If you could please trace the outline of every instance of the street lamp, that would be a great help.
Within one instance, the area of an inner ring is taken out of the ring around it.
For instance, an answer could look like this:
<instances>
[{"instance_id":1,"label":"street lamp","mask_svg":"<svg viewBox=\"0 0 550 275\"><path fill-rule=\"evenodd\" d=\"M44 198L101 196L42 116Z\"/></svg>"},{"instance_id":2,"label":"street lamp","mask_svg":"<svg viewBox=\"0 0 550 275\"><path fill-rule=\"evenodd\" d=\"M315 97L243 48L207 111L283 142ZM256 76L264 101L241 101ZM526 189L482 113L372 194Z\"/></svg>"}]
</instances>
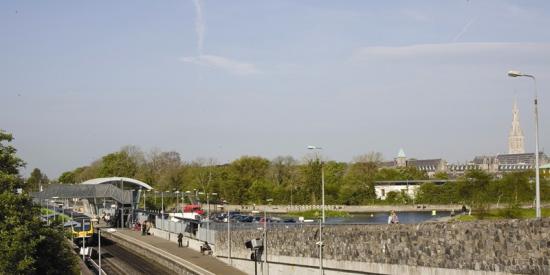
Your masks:
<instances>
[{"instance_id":1,"label":"street lamp","mask_svg":"<svg viewBox=\"0 0 550 275\"><path fill-rule=\"evenodd\" d=\"M201 195L205 194L206 195L207 209L207 243L209 240L210 233L209 226L211 220L210 219L210 208L209 199L209 195L216 196L219 194L217 193L199 192L197 193Z\"/></svg>"},{"instance_id":2,"label":"street lamp","mask_svg":"<svg viewBox=\"0 0 550 275\"><path fill-rule=\"evenodd\" d=\"M269 275L269 269L267 261L267 219L267 205L265 205L264 208L264 250L265 255L264 260L264 265L267 271L267 274ZM270 206L274 199L270 198L265 200L267 201Z\"/></svg>"},{"instance_id":3,"label":"street lamp","mask_svg":"<svg viewBox=\"0 0 550 275\"><path fill-rule=\"evenodd\" d=\"M180 192L181 191L177 190L174 192L176 195L176 208L180 208L179 198L179 194ZM176 213L178 212L180 211L176 211Z\"/></svg>"},{"instance_id":4,"label":"street lamp","mask_svg":"<svg viewBox=\"0 0 550 275\"><path fill-rule=\"evenodd\" d=\"M102 273L102 270L101 265L102 267L101 250L101 230L102 229L98 228L98 255L99 261L98 259L99 267L99 275L103 274Z\"/></svg>"},{"instance_id":5,"label":"street lamp","mask_svg":"<svg viewBox=\"0 0 550 275\"><path fill-rule=\"evenodd\" d=\"M226 216L227 222L227 240L228 258L228 264L230 265L232 264L231 257L231 241L230 222L230 215L229 206L228 202L224 200L224 204L226 205L227 209L227 218Z\"/></svg>"},{"instance_id":6,"label":"street lamp","mask_svg":"<svg viewBox=\"0 0 550 275\"><path fill-rule=\"evenodd\" d=\"M538 130L538 109L537 88L537 84L535 76L527 74L525 74L515 70L508 71L508 77L526 77L531 78L534 82L534 101L535 123L535 174L536 188L536 218L539 219L541 218L540 195L540 187L539 164L539 146L538 135L539 137Z\"/></svg>"},{"instance_id":7,"label":"street lamp","mask_svg":"<svg viewBox=\"0 0 550 275\"><path fill-rule=\"evenodd\" d=\"M161 191L161 216L162 226L162 230L166 230L164 228L164 211L165 213L164 208L164 192L166 191Z\"/></svg>"},{"instance_id":8,"label":"street lamp","mask_svg":"<svg viewBox=\"0 0 550 275\"><path fill-rule=\"evenodd\" d=\"M52 198L53 219L55 223L56 220L56 209L55 204L56 206L56 200L60 197L55 196L53 197Z\"/></svg>"},{"instance_id":9,"label":"street lamp","mask_svg":"<svg viewBox=\"0 0 550 275\"><path fill-rule=\"evenodd\" d=\"M322 161L320 159L318 154L316 154L316 158L320 160L318 161L321 161L321 178L322 206L322 222L325 223L325 186L324 173L324 169ZM306 147L309 150L318 150L316 151L322 150L322 147L314 146L310 145Z\"/></svg>"},{"instance_id":10,"label":"street lamp","mask_svg":"<svg viewBox=\"0 0 550 275\"><path fill-rule=\"evenodd\" d=\"M147 211L146 206L146 202L147 196L146 198L146 193L150 192L152 190L145 190L147 191L143 193L144 199L144 212L145 212Z\"/></svg>"}]
</instances>

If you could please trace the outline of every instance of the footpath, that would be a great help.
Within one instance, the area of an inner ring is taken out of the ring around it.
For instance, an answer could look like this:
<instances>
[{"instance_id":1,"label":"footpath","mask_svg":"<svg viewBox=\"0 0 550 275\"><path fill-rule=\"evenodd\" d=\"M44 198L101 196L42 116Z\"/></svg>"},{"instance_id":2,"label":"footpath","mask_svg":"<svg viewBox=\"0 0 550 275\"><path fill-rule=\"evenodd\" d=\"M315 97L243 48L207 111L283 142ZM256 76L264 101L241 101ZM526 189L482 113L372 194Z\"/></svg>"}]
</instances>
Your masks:
<instances>
[{"instance_id":1,"label":"footpath","mask_svg":"<svg viewBox=\"0 0 550 275\"><path fill-rule=\"evenodd\" d=\"M116 237L123 238L137 246L141 246L145 249L149 246L156 248L155 250L161 250L163 255L168 258L177 260L184 265L189 265L198 267L194 269L200 274L214 274L241 275L245 273L225 263L210 255L205 255L190 248L184 247L178 247L177 243L164 239L150 235L142 236L141 232L125 229L118 229L114 232L108 232Z\"/></svg>"}]
</instances>

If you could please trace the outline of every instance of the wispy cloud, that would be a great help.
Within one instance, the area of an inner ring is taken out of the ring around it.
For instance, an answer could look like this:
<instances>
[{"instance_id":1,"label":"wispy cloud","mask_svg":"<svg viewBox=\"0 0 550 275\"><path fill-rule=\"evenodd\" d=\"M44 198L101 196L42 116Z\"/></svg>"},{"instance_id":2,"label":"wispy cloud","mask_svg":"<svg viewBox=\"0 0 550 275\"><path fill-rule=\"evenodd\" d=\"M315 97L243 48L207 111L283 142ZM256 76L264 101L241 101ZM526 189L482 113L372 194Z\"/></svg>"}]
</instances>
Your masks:
<instances>
[{"instance_id":1,"label":"wispy cloud","mask_svg":"<svg viewBox=\"0 0 550 275\"><path fill-rule=\"evenodd\" d=\"M202 9L201 0L193 0L195 6L196 14L195 25L195 29L197 36L197 49L199 56L203 54L203 46L205 30L205 25L204 23Z\"/></svg>"},{"instance_id":2,"label":"wispy cloud","mask_svg":"<svg viewBox=\"0 0 550 275\"><path fill-rule=\"evenodd\" d=\"M201 66L219 69L226 71L233 74L240 75L249 75L261 73L261 72L254 64L250 63L233 60L225 57L213 55L202 55L194 57L185 57L181 58L181 61L194 64Z\"/></svg>"},{"instance_id":3,"label":"wispy cloud","mask_svg":"<svg viewBox=\"0 0 550 275\"><path fill-rule=\"evenodd\" d=\"M463 35L467 32L470 27L476 20L476 18L473 18L464 25L460 32L453 38L452 42L457 42L461 37Z\"/></svg>"},{"instance_id":4,"label":"wispy cloud","mask_svg":"<svg viewBox=\"0 0 550 275\"><path fill-rule=\"evenodd\" d=\"M481 55L489 57L516 56L531 56L541 58L550 56L550 43L442 43L440 44L418 44L406 46L383 46L365 47L357 49L353 55L353 60L369 60L390 59L394 60L403 59L415 59L420 58L424 60L432 58L438 59L444 57L458 57L477 56Z\"/></svg>"}]
</instances>

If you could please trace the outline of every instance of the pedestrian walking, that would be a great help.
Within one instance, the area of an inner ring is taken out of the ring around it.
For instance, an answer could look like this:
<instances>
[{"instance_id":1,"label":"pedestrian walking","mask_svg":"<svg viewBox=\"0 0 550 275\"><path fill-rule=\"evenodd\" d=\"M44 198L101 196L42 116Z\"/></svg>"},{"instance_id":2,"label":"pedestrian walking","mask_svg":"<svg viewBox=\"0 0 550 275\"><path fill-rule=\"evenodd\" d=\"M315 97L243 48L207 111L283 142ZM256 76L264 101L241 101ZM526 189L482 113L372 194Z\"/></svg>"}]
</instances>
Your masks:
<instances>
[{"instance_id":1,"label":"pedestrian walking","mask_svg":"<svg viewBox=\"0 0 550 275\"><path fill-rule=\"evenodd\" d=\"M183 247L182 243L183 235L181 232L178 234L178 247Z\"/></svg>"}]
</instances>

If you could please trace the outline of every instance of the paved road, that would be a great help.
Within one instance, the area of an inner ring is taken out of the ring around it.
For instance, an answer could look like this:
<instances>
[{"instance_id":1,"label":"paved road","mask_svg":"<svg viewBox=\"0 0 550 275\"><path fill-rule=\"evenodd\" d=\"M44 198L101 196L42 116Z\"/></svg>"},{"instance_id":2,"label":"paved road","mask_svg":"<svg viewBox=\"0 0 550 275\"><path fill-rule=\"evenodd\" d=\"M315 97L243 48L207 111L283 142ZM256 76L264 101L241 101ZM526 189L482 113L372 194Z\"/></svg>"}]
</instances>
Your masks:
<instances>
[{"instance_id":1,"label":"paved road","mask_svg":"<svg viewBox=\"0 0 550 275\"><path fill-rule=\"evenodd\" d=\"M176 243L154 236L141 236L141 233L137 231L127 230L120 230L112 234L122 234L126 237L129 237L135 239L137 244L140 241L146 243L184 260L192 263L215 274L234 275L244 275L245 273L233 267L232 267L212 256L202 254L190 248L182 247L178 247Z\"/></svg>"}]
</instances>

